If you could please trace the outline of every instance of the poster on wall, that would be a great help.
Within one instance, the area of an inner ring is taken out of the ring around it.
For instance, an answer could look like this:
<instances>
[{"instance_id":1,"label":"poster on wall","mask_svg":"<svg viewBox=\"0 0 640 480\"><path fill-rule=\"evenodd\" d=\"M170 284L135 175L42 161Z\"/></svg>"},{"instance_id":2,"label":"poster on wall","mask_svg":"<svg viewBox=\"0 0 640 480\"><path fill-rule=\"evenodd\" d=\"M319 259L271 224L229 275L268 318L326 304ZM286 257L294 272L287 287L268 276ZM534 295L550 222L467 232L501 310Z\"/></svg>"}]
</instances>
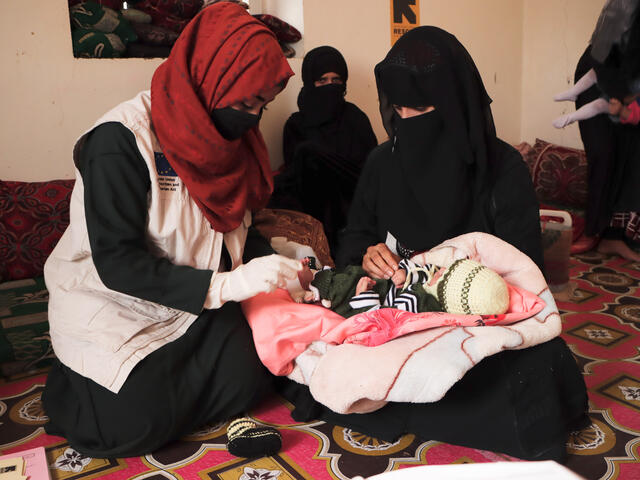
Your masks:
<instances>
[{"instance_id":1,"label":"poster on wall","mask_svg":"<svg viewBox=\"0 0 640 480\"><path fill-rule=\"evenodd\" d=\"M390 15L391 38L391 45L394 45L398 38L399 38L405 33L415 27L420 25L419 10L419 0L390 0L391 16Z\"/></svg>"}]
</instances>

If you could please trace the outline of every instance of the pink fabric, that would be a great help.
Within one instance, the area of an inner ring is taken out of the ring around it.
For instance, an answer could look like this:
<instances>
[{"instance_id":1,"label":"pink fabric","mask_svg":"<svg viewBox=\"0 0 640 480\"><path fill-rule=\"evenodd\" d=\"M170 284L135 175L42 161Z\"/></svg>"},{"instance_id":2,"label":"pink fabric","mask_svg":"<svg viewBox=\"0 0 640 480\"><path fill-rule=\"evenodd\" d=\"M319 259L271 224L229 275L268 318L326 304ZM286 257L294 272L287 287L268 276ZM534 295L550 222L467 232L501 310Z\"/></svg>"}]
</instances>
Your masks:
<instances>
[{"instance_id":1,"label":"pink fabric","mask_svg":"<svg viewBox=\"0 0 640 480\"><path fill-rule=\"evenodd\" d=\"M242 303L242 307L252 329L257 352L262 362L274 375L287 375L293 370L293 360L314 341L319 340L334 344L350 343L373 347L411 333L444 326L474 326L507 325L537 315L546 305L539 297L521 288L509 285L510 301L508 312L503 315L487 316L450 314L442 312L413 313L389 308L385 308L359 314L346 319L332 311L321 306L295 303L286 290L280 289L270 294L261 294Z\"/></svg>"},{"instance_id":2,"label":"pink fabric","mask_svg":"<svg viewBox=\"0 0 640 480\"><path fill-rule=\"evenodd\" d=\"M324 307L310 304L299 304L293 301L287 290L278 289L271 293L263 293L242 302L242 309L252 329L254 341L258 355L264 365L275 375L288 375L293 368L293 361L297 355L304 351L311 342L324 336L332 329L344 321L343 317Z\"/></svg>"},{"instance_id":3,"label":"pink fabric","mask_svg":"<svg viewBox=\"0 0 640 480\"><path fill-rule=\"evenodd\" d=\"M628 105L630 112L626 119L620 117L620 122L624 124L628 124L637 125L640 121L640 105L636 100Z\"/></svg>"},{"instance_id":4,"label":"pink fabric","mask_svg":"<svg viewBox=\"0 0 640 480\"><path fill-rule=\"evenodd\" d=\"M483 359L506 349L522 349L545 342L559 335L561 331L561 319L554 300L541 272L527 256L502 240L489 234L473 232L452 239L424 254L414 257L414 261L424 260L442 266L447 266L458 258L471 258L496 271L511 285L536 293L544 301L545 307L537 314L509 325L459 327L447 326L432 328L402 336L374 347L345 343L337 345L319 341L314 342L301 354L296 357L294 369L288 376L292 380L308 385L313 398L337 413L366 413L382 407L386 402L406 402L421 403L437 401L475 365Z\"/></svg>"},{"instance_id":5,"label":"pink fabric","mask_svg":"<svg viewBox=\"0 0 640 480\"><path fill-rule=\"evenodd\" d=\"M507 325L530 317L537 314L544 308L545 304L538 296L520 288L508 285L510 296L510 304L506 314L489 316L452 314L441 312L433 312L413 313L389 308L385 308L359 314L346 319L330 331L321 340L331 343L351 343L374 347L396 338L411 333L433 328L445 326L475 326Z\"/></svg>"}]
</instances>

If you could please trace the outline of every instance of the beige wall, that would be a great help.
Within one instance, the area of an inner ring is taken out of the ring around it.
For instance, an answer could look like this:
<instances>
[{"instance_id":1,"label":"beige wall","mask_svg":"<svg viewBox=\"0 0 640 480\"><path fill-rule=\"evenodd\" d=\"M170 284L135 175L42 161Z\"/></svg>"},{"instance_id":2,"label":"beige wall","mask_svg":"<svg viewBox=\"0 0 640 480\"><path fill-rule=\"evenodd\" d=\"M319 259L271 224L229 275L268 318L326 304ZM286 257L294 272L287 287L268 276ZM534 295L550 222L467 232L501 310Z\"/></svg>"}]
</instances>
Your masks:
<instances>
[{"instance_id":1,"label":"beige wall","mask_svg":"<svg viewBox=\"0 0 640 480\"><path fill-rule=\"evenodd\" d=\"M35 180L73 177L70 152L75 139L109 108L148 87L153 72L161 60L138 59L100 60L73 59L65 0L38 1L39 15L24 16L24 0L1 0L0 5L0 60L4 68L0 78L3 106L0 122L0 179ZM545 126L553 119L555 105L547 100L561 85L585 46L604 0L421 0L421 23L441 26L457 36L474 57L492 99L494 115L500 136L511 143L546 135ZM306 49L329 43L344 52L350 71L347 99L357 104L369 115L379 140L386 138L379 116L373 69L390 47L389 22L389 0L304 0L305 44ZM296 110L296 99L301 83L300 75L301 59L295 58L289 61L297 74L265 114L261 126L275 166L280 165L282 125L290 113ZM546 73L538 66L548 62L551 57L555 72ZM573 17L572 9L578 12L580 21Z\"/></svg>"},{"instance_id":2,"label":"beige wall","mask_svg":"<svg viewBox=\"0 0 640 480\"><path fill-rule=\"evenodd\" d=\"M422 25L436 25L454 34L467 48L476 62L488 90L494 101L493 108L498 130L506 141L519 141L521 82L520 62L522 38L522 2L515 0L420 0L420 20ZM328 1L306 0L304 9L306 36L305 42L308 49L325 44L331 44L343 52L349 66L348 99L362 108L369 117L380 142L387 136L380 119L373 68L386 54L390 47L390 5L388 0L375 0L376 9L372 0L334 0ZM336 3L336 8L330 8L332 3Z\"/></svg>"},{"instance_id":3,"label":"beige wall","mask_svg":"<svg viewBox=\"0 0 640 480\"><path fill-rule=\"evenodd\" d=\"M21 0L0 0L0 63L3 67L0 77L0 90L2 97L2 111L0 119L0 178L15 180L41 180L72 177L71 149L75 139L103 113L120 102L133 96L150 83L152 73L160 62L156 60L130 59L123 61L108 59L73 59L69 25L67 0L38 0L38 13L25 15L25 2Z\"/></svg>"},{"instance_id":4,"label":"beige wall","mask_svg":"<svg viewBox=\"0 0 640 480\"><path fill-rule=\"evenodd\" d=\"M558 116L575 110L574 102L553 102L553 95L564 90L573 84L574 71L578 61L587 46L605 0L524 0L523 59L522 139L532 144L536 137L562 145L582 148L577 123L561 129L555 129L550 122Z\"/></svg>"}]
</instances>

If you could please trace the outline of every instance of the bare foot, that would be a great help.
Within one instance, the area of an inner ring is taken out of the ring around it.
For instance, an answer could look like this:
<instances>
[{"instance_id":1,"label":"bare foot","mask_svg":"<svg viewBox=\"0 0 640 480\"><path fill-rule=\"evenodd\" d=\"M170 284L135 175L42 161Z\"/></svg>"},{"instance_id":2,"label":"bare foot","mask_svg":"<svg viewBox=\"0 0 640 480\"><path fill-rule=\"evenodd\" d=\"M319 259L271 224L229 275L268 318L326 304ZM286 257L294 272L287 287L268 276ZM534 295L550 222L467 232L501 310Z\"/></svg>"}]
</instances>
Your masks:
<instances>
[{"instance_id":1,"label":"bare foot","mask_svg":"<svg viewBox=\"0 0 640 480\"><path fill-rule=\"evenodd\" d=\"M617 255L625 259L640 262L640 255L631 249L623 240L617 240L601 239L596 250L600 253L612 255Z\"/></svg>"}]
</instances>

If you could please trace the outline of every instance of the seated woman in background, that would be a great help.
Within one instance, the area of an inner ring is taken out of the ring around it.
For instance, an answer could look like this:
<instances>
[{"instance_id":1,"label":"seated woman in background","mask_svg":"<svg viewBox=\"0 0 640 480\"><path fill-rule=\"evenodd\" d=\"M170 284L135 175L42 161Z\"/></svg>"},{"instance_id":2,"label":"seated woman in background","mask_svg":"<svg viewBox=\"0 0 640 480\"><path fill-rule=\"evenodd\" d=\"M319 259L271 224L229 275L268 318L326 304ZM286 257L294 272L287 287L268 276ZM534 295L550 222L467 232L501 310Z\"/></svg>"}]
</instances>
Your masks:
<instances>
[{"instance_id":1,"label":"seated woman in background","mask_svg":"<svg viewBox=\"0 0 640 480\"><path fill-rule=\"evenodd\" d=\"M274 35L240 5L222 1L202 10L183 31L168 57L154 73L150 89L108 111L78 142L73 150L77 180L71 197L71 224L45 264L45 280L50 293L49 314L51 340L58 360L51 368L41 401L48 416L47 433L66 437L72 448L90 457L124 457L144 455L204 425L226 420L247 410L270 392L273 378L257 357L251 333L238 302L283 285L302 268L301 262L273 254L267 242L251 228L251 211L265 206L273 187L267 152L258 124L262 108L282 90L292 72ZM279 444L278 433L270 433Z\"/></svg>"},{"instance_id":2,"label":"seated woman in background","mask_svg":"<svg viewBox=\"0 0 640 480\"><path fill-rule=\"evenodd\" d=\"M472 58L454 36L436 27L417 27L400 38L375 70L383 122L391 139L372 150L359 180L337 255L337 267L358 264L373 278L392 278L402 258L409 258L455 236L474 231L490 233L514 245L541 267L542 261L539 209L526 165L515 150L496 136L489 98ZM471 447L502 452L524 459L563 459L568 432L588 425L585 383L567 346L560 337L527 349L502 351L479 362L436 403L390 403L381 409L367 414L340 415L314 402L305 386L283 382L282 391L296 407L295 417L315 416L377 438L392 440L404 433L412 433L425 440L437 440Z\"/></svg>"},{"instance_id":3,"label":"seated woman in background","mask_svg":"<svg viewBox=\"0 0 640 480\"><path fill-rule=\"evenodd\" d=\"M283 135L283 150L284 164L281 172L275 179L275 191L269 206L275 208L287 208L307 213L322 221L331 251L335 257L338 231L345 226L347 213L359 174L368 154L378 143L367 116L357 106L345 100L348 72L346 62L338 50L329 46L322 46L309 51L303 60L302 71L303 86L298 97L299 111L292 114L285 124Z\"/></svg>"}]
</instances>

